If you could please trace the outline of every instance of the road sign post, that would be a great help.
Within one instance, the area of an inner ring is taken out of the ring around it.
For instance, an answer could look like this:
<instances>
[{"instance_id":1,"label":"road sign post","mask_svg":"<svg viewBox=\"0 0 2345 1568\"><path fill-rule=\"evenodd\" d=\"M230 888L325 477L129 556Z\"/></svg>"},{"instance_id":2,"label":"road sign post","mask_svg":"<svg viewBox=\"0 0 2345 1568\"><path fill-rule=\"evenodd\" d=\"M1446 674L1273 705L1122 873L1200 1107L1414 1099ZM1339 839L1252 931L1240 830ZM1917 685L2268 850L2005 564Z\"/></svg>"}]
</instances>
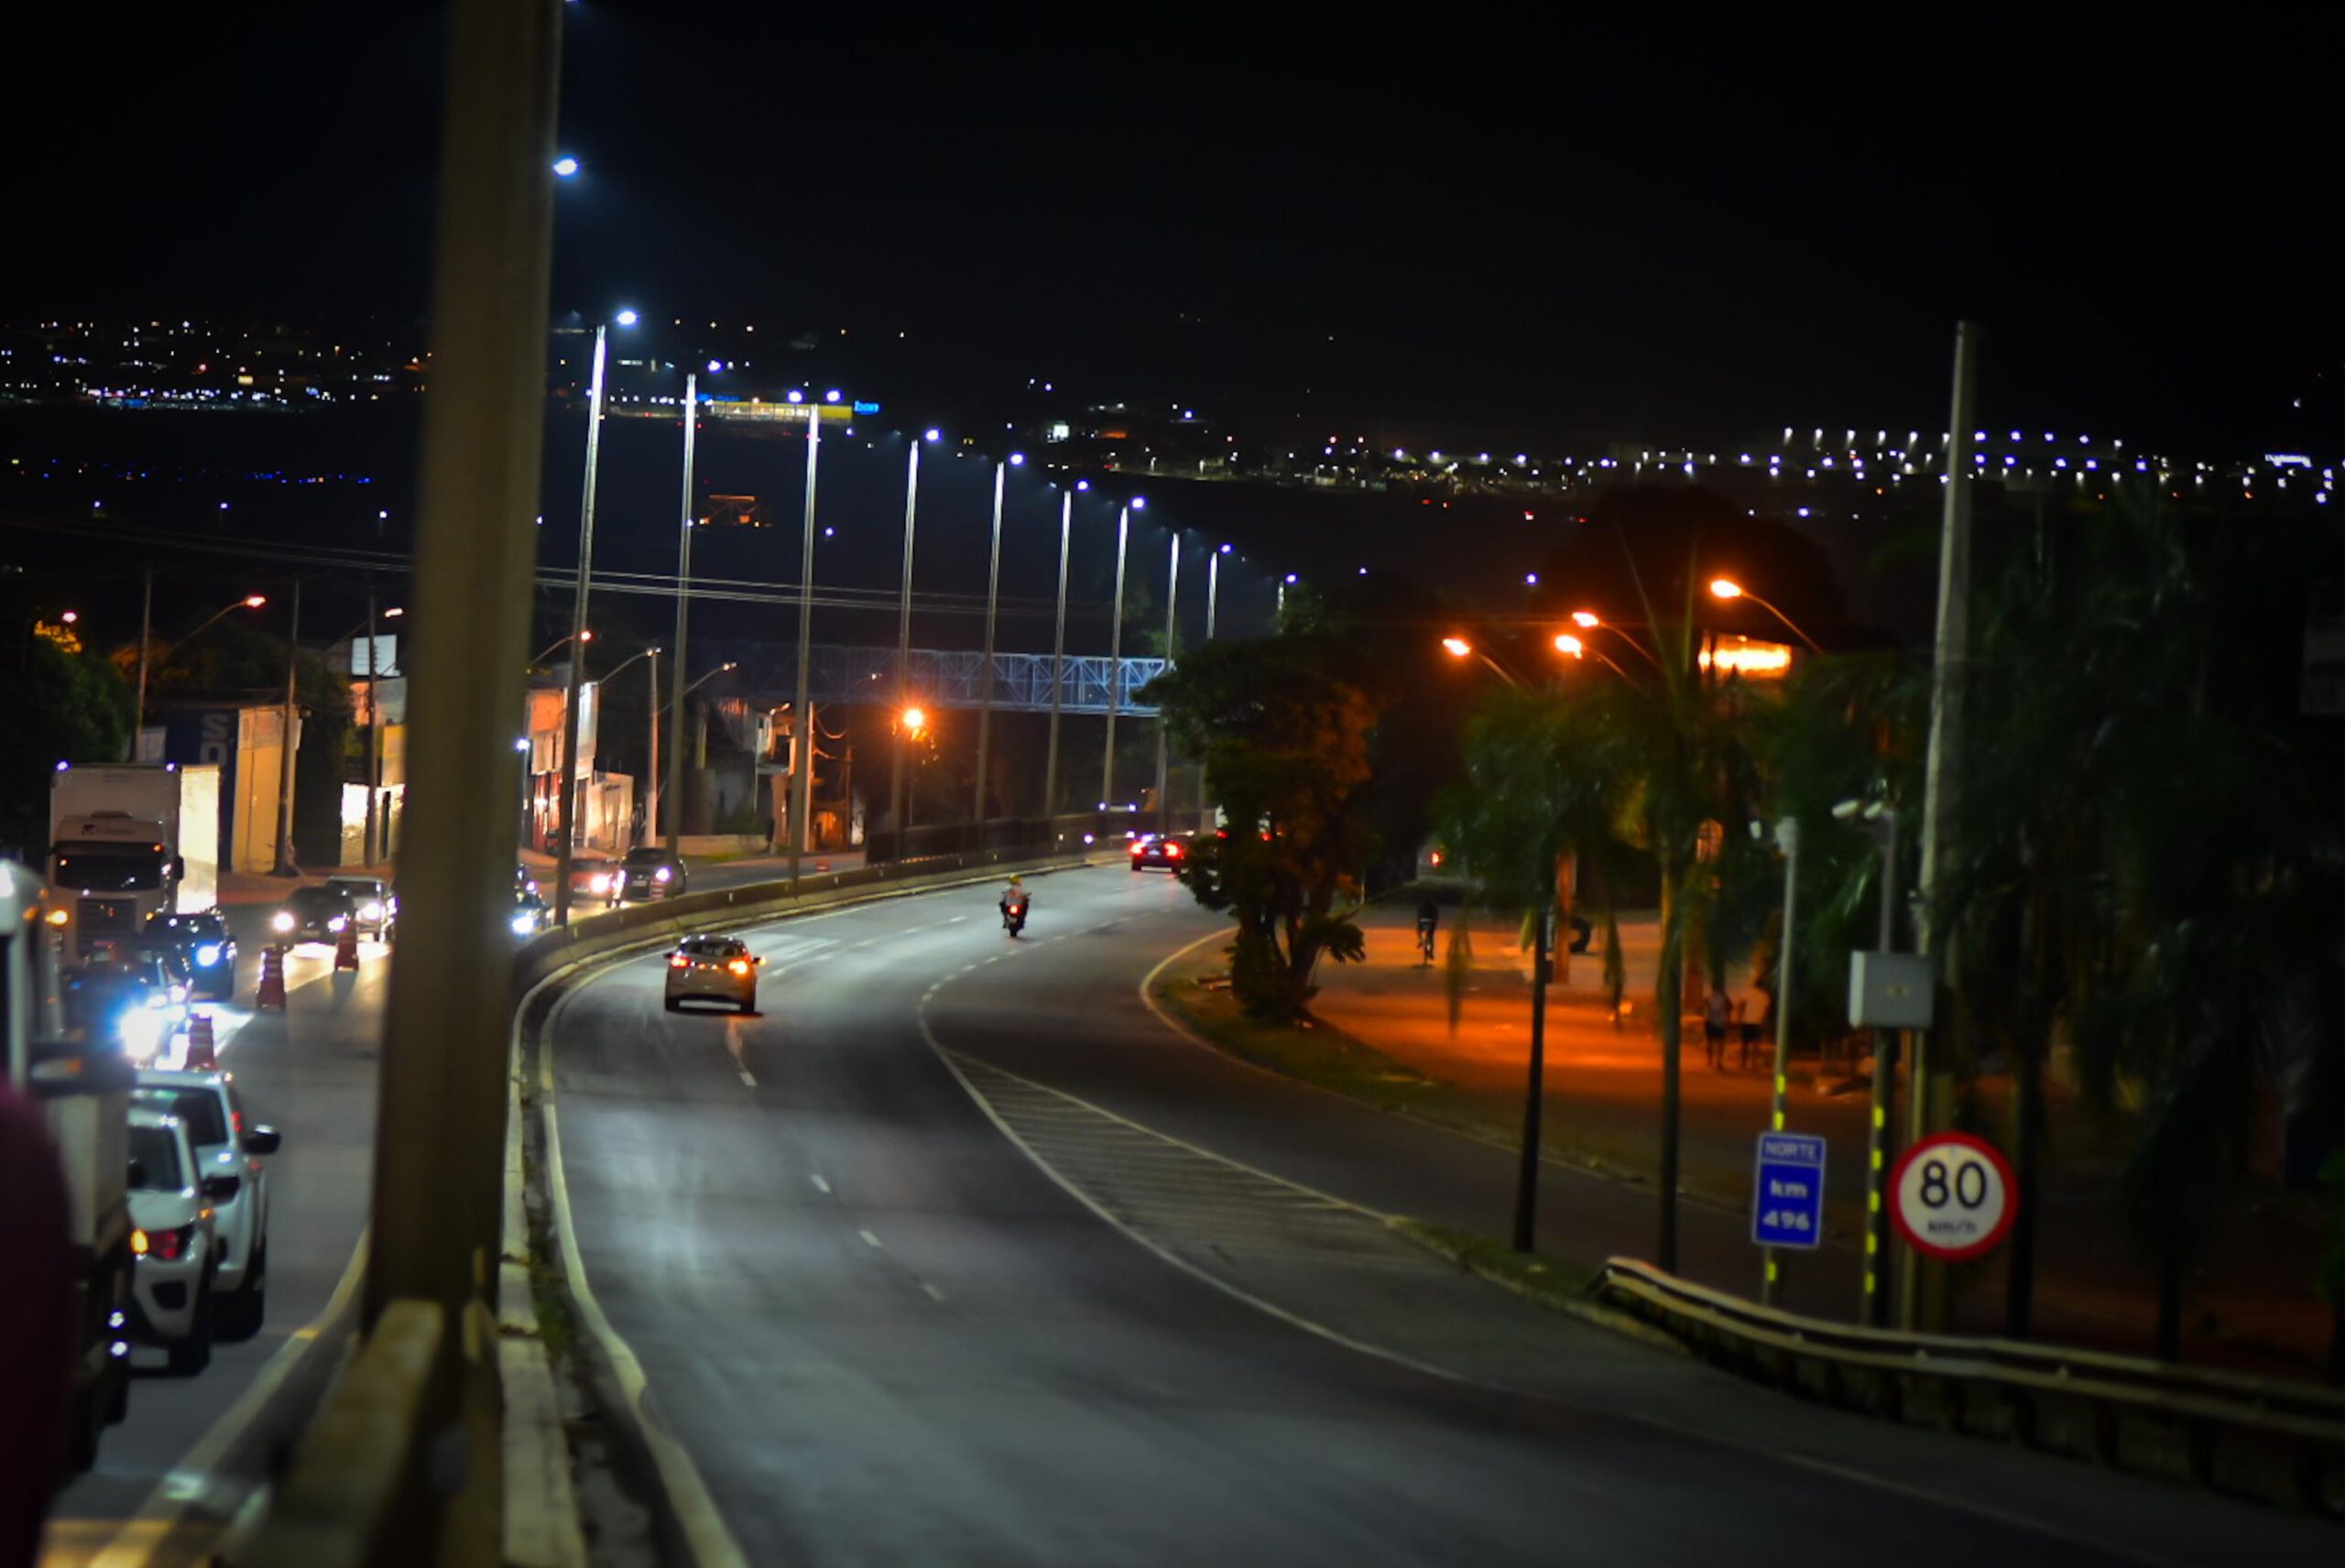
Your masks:
<instances>
[{"instance_id":1,"label":"road sign post","mask_svg":"<svg viewBox=\"0 0 2345 1568\"><path fill-rule=\"evenodd\" d=\"M1888 1183L1892 1220L1905 1243L1919 1255L1943 1262L1965 1261L1988 1254L2005 1238L2016 1214L2016 1184L2011 1167L2001 1151L1980 1138L1966 1133L1942 1132L1915 1142L1900 1160Z\"/></svg>"},{"instance_id":2,"label":"road sign post","mask_svg":"<svg viewBox=\"0 0 2345 1568\"><path fill-rule=\"evenodd\" d=\"M1770 1249L1787 1247L1813 1250L1820 1245L1827 1145L1823 1137L1767 1130L1759 1134L1753 1192L1751 1238L1754 1244Z\"/></svg>"}]
</instances>

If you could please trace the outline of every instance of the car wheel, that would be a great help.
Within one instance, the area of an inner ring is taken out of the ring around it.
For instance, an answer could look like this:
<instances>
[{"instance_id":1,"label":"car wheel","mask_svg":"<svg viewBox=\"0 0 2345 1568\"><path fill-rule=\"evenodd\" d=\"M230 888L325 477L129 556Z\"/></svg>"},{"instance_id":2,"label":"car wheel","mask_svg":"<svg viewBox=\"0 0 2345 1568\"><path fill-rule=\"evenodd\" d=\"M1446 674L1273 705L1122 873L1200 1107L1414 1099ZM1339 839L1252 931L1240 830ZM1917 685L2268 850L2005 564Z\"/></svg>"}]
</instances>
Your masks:
<instances>
[{"instance_id":1,"label":"car wheel","mask_svg":"<svg viewBox=\"0 0 2345 1568\"><path fill-rule=\"evenodd\" d=\"M219 1313L219 1336L229 1343L240 1343L256 1337L261 1330L266 1316L267 1252L265 1246L256 1251L241 1286L222 1303Z\"/></svg>"},{"instance_id":2,"label":"car wheel","mask_svg":"<svg viewBox=\"0 0 2345 1568\"><path fill-rule=\"evenodd\" d=\"M212 1357L215 1331L215 1303L211 1277L207 1275L200 1287L188 1335L168 1346L168 1369L175 1376L192 1377L200 1374L207 1367Z\"/></svg>"},{"instance_id":3,"label":"car wheel","mask_svg":"<svg viewBox=\"0 0 2345 1568\"><path fill-rule=\"evenodd\" d=\"M754 992L747 996L741 999L737 1006L737 1010L744 1014L754 1014L757 1010Z\"/></svg>"},{"instance_id":4,"label":"car wheel","mask_svg":"<svg viewBox=\"0 0 2345 1568\"><path fill-rule=\"evenodd\" d=\"M680 1011L680 999L671 996L664 998L664 1010L670 1013L675 1013Z\"/></svg>"}]
</instances>

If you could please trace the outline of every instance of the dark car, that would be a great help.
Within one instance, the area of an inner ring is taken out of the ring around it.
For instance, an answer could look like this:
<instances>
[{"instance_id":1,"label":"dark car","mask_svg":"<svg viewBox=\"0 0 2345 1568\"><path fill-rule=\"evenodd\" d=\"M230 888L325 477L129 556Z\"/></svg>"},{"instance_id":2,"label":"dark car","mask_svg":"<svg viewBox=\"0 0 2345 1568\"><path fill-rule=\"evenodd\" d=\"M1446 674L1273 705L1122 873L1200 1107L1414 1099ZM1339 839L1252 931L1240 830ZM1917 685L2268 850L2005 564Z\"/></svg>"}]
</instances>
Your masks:
<instances>
[{"instance_id":1,"label":"dark car","mask_svg":"<svg viewBox=\"0 0 2345 1568\"><path fill-rule=\"evenodd\" d=\"M67 1028L84 1034L91 1042L120 1049L136 1062L145 1064L169 1053L174 1040L187 1029L189 986L186 965L171 952L149 946L104 942L93 944L93 956L64 979L61 1000Z\"/></svg>"},{"instance_id":2,"label":"dark car","mask_svg":"<svg viewBox=\"0 0 2345 1568\"><path fill-rule=\"evenodd\" d=\"M1186 862L1193 851L1189 841L1172 836L1151 834L1131 843L1129 868L1137 873L1148 867L1176 871Z\"/></svg>"},{"instance_id":3,"label":"dark car","mask_svg":"<svg viewBox=\"0 0 2345 1568\"><path fill-rule=\"evenodd\" d=\"M347 889L330 885L296 887L271 918L270 930L278 940L298 943L315 942L332 943L357 919L357 909Z\"/></svg>"},{"instance_id":4,"label":"dark car","mask_svg":"<svg viewBox=\"0 0 2345 1568\"><path fill-rule=\"evenodd\" d=\"M686 890L687 870L681 857L662 849L649 847L631 850L623 861L621 898L649 899L682 895Z\"/></svg>"},{"instance_id":5,"label":"dark car","mask_svg":"<svg viewBox=\"0 0 2345 1568\"><path fill-rule=\"evenodd\" d=\"M238 947L219 909L201 913L182 914L158 912L148 917L140 941L143 946L171 948L186 964L192 995L204 999L226 999L234 994Z\"/></svg>"}]
</instances>

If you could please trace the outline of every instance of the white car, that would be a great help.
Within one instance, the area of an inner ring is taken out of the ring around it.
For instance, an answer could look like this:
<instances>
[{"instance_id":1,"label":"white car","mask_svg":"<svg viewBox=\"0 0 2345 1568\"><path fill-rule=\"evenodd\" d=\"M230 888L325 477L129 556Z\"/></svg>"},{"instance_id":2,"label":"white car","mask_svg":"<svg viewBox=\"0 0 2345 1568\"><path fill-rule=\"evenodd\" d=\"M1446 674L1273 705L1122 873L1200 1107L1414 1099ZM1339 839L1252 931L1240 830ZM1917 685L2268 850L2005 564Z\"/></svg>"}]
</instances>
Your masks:
<instances>
[{"instance_id":1,"label":"white car","mask_svg":"<svg viewBox=\"0 0 2345 1568\"><path fill-rule=\"evenodd\" d=\"M210 1363L214 1335L215 1214L204 1192L207 1185L182 1122L150 1105L133 1105L127 1135L131 1178L128 1194L134 1258L131 1338L166 1348L170 1371L186 1377L200 1373Z\"/></svg>"},{"instance_id":2,"label":"white car","mask_svg":"<svg viewBox=\"0 0 2345 1568\"><path fill-rule=\"evenodd\" d=\"M348 894L354 910L354 919L361 933L389 942L395 934L398 901L391 886L380 878L357 875L331 875L325 883Z\"/></svg>"},{"instance_id":3,"label":"white car","mask_svg":"<svg viewBox=\"0 0 2345 1568\"><path fill-rule=\"evenodd\" d=\"M681 1003L689 999L725 1001L745 1014L756 1012L757 971L764 960L750 953L746 944L737 938L715 935L685 936L668 954L663 1004L670 1013L681 1010Z\"/></svg>"},{"instance_id":4,"label":"white car","mask_svg":"<svg viewBox=\"0 0 2345 1568\"><path fill-rule=\"evenodd\" d=\"M281 1147L281 1136L275 1127L251 1123L229 1072L147 1069L138 1073L134 1101L176 1117L183 1124L200 1171L207 1180L214 1219L218 1336L237 1343L257 1335L265 1320L270 1194L265 1158Z\"/></svg>"}]
</instances>

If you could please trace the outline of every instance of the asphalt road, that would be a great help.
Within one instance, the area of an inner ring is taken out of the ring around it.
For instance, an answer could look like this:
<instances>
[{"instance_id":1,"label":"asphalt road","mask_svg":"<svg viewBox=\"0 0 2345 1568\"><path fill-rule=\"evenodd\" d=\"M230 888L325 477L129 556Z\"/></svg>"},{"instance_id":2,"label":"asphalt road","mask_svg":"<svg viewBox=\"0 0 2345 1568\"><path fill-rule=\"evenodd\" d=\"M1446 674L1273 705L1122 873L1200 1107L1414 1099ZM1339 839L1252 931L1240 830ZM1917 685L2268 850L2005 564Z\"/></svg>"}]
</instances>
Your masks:
<instances>
[{"instance_id":1,"label":"asphalt road","mask_svg":"<svg viewBox=\"0 0 2345 1568\"><path fill-rule=\"evenodd\" d=\"M574 1238L597 1298L751 1563L1701 1563L2236 1561L2311 1550L2296 1521L2081 1467L1809 1409L1500 1295L1412 1253L1340 1200L1405 1210L1464 1205L1449 1171L1504 1170L1508 1155L1428 1131L1234 1067L1171 1035L1138 1002L1138 981L1163 954L1215 927L1169 880L1103 869L1039 878L1029 941L1008 942L982 889L889 900L749 932L766 964L758 1017L666 1015L658 958L616 964L571 992L551 1021ZM1318 1178L1308 1193L1267 1172L1282 1159Z\"/></svg>"},{"instance_id":2,"label":"asphalt road","mask_svg":"<svg viewBox=\"0 0 2345 1568\"><path fill-rule=\"evenodd\" d=\"M362 942L362 969L355 985L338 990L332 977L330 949L307 947L289 958L287 1012L255 1014L250 1007L267 907L245 905L230 912L240 943L240 985L234 1001L213 1005L222 1064L235 1074L250 1116L280 1129L284 1146L269 1161L271 1204L267 1314L261 1334L243 1344L219 1344L210 1367L194 1378L171 1376L158 1351L136 1351L128 1418L104 1433L96 1467L69 1485L54 1506L43 1563L57 1568L96 1561L112 1545L144 1545L144 1530L124 1529L143 1508L192 1500L230 1506L245 1476L206 1474L189 1465L190 1452L303 1326L326 1306L345 1271L365 1218L375 1123L376 1052L388 965L381 945Z\"/></svg>"}]
</instances>

